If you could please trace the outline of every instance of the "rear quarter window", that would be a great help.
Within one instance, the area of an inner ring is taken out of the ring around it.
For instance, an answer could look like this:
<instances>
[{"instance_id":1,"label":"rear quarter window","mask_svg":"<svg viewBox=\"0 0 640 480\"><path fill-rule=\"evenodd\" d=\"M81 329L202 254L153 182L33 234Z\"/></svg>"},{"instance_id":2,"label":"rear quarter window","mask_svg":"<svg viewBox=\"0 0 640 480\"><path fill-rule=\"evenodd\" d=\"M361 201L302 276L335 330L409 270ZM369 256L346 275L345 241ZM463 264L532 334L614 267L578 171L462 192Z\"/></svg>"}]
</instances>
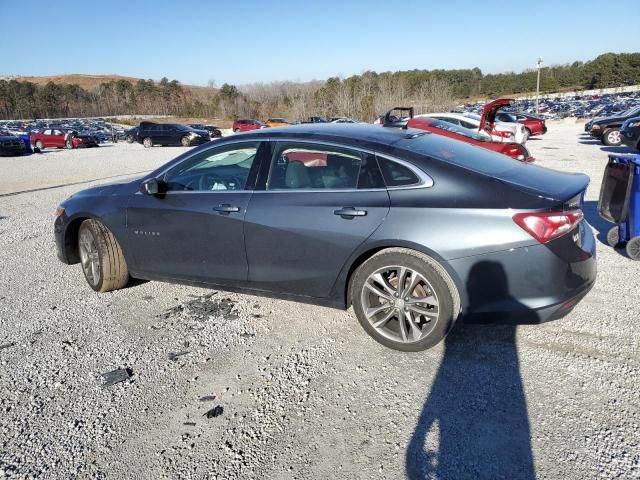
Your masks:
<instances>
[{"instance_id":1,"label":"rear quarter window","mask_svg":"<svg viewBox=\"0 0 640 480\"><path fill-rule=\"evenodd\" d=\"M420 183L420 179L410 168L388 159L382 157L378 157L378 162L387 187L395 187L416 185Z\"/></svg>"}]
</instances>

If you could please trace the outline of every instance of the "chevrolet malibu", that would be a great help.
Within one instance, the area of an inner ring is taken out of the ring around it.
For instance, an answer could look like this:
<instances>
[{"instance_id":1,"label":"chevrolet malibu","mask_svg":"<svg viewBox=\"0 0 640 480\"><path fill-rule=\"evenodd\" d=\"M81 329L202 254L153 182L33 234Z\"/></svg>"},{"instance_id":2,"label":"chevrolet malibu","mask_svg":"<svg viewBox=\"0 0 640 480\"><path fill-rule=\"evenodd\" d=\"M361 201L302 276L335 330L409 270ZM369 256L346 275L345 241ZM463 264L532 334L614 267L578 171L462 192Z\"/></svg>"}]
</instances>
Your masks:
<instances>
[{"instance_id":1,"label":"chevrolet malibu","mask_svg":"<svg viewBox=\"0 0 640 480\"><path fill-rule=\"evenodd\" d=\"M439 343L459 318L506 318L521 322L538 322L565 316L592 287L596 277L595 242L581 209L588 176L549 170L452 139L411 128L382 128L368 125L312 124L249 132L208 143L187 152L140 179L82 190L63 202L56 211L55 230L58 257L66 264L80 264L89 287L101 293L125 287L131 277L219 288L345 309L352 306L363 329L382 345L404 351L419 351Z\"/></svg>"}]
</instances>

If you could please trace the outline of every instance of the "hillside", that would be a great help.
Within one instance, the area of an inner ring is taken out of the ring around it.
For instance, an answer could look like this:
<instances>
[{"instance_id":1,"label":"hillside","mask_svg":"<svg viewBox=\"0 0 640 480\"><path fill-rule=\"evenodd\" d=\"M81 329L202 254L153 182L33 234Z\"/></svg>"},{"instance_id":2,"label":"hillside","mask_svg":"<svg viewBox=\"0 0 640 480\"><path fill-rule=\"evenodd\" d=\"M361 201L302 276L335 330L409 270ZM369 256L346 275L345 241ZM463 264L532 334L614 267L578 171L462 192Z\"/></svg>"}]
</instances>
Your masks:
<instances>
[{"instance_id":1,"label":"hillside","mask_svg":"<svg viewBox=\"0 0 640 480\"><path fill-rule=\"evenodd\" d=\"M0 77L0 79L21 81L19 82L30 82L39 85L44 85L50 82L60 85L77 85L84 90L91 91L95 90L100 84L122 80L130 82L135 84L140 78L111 74L98 75L80 74L66 74L62 75L40 76L22 76ZM181 84L184 90L200 101L210 101L211 96L217 93L220 89L185 84Z\"/></svg>"}]
</instances>

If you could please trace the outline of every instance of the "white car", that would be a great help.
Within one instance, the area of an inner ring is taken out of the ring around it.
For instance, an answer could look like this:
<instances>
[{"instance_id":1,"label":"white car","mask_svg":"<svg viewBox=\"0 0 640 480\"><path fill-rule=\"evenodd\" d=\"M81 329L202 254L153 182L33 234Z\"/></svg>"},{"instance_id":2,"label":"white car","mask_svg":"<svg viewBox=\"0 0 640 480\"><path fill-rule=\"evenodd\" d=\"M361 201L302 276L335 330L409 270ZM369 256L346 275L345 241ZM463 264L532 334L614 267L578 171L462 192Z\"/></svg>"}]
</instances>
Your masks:
<instances>
[{"instance_id":1,"label":"white car","mask_svg":"<svg viewBox=\"0 0 640 480\"><path fill-rule=\"evenodd\" d=\"M527 141L528 137L525 127L521 124L517 123L498 122L493 122L493 128L490 132L491 139L495 142L513 142L523 144ZM417 117L424 116L434 118L481 132L480 128L482 116L472 113L460 113L448 112L446 113L432 113L421 115L417 115Z\"/></svg>"}]
</instances>

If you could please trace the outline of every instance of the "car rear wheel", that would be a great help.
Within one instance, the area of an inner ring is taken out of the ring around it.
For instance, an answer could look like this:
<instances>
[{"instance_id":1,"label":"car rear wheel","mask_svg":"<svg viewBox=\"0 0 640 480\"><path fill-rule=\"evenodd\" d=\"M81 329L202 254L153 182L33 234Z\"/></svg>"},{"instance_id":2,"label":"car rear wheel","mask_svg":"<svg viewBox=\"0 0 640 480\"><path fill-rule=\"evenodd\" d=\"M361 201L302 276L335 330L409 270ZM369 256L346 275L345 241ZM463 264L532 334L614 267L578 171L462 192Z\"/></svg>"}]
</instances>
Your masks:
<instances>
[{"instance_id":1,"label":"car rear wheel","mask_svg":"<svg viewBox=\"0 0 640 480\"><path fill-rule=\"evenodd\" d=\"M608 129L604 131L602 138L602 143L608 146L619 146L622 142L622 138L619 129Z\"/></svg>"},{"instance_id":2,"label":"car rear wheel","mask_svg":"<svg viewBox=\"0 0 640 480\"><path fill-rule=\"evenodd\" d=\"M453 281L444 268L430 257L409 249L394 248L381 251L369 259L356 270L351 286L351 297L355 313L364 330L378 342L390 348L402 351L419 351L432 347L441 341L451 329L459 314L460 308L459 294Z\"/></svg>"},{"instance_id":3,"label":"car rear wheel","mask_svg":"<svg viewBox=\"0 0 640 480\"><path fill-rule=\"evenodd\" d=\"M100 292L106 292L124 287L128 283L129 277L127 264L120 246L113 234L98 220L88 219L81 224L78 235L78 245L82 269L86 280L93 290Z\"/></svg>"},{"instance_id":4,"label":"car rear wheel","mask_svg":"<svg viewBox=\"0 0 640 480\"><path fill-rule=\"evenodd\" d=\"M182 146L186 147L190 146L190 142L189 137L185 135L181 138L181 142Z\"/></svg>"},{"instance_id":5,"label":"car rear wheel","mask_svg":"<svg viewBox=\"0 0 640 480\"><path fill-rule=\"evenodd\" d=\"M620 246L619 233L619 226L615 225L617 226L612 227L607 233L606 240L607 238L607 242L610 246L615 248Z\"/></svg>"},{"instance_id":6,"label":"car rear wheel","mask_svg":"<svg viewBox=\"0 0 640 480\"><path fill-rule=\"evenodd\" d=\"M632 259L636 261L640 261L640 236L638 236L633 238L627 242L626 248L626 252L628 256Z\"/></svg>"},{"instance_id":7,"label":"car rear wheel","mask_svg":"<svg viewBox=\"0 0 640 480\"><path fill-rule=\"evenodd\" d=\"M126 142L130 144L134 142L134 137L132 136L127 136L126 138Z\"/></svg>"},{"instance_id":8,"label":"car rear wheel","mask_svg":"<svg viewBox=\"0 0 640 480\"><path fill-rule=\"evenodd\" d=\"M153 142L151 138L149 137L147 137L143 139L143 146L146 148L150 148L153 146Z\"/></svg>"},{"instance_id":9,"label":"car rear wheel","mask_svg":"<svg viewBox=\"0 0 640 480\"><path fill-rule=\"evenodd\" d=\"M240 131L239 128L235 128L234 130L233 128L234 133L238 133Z\"/></svg>"}]
</instances>

